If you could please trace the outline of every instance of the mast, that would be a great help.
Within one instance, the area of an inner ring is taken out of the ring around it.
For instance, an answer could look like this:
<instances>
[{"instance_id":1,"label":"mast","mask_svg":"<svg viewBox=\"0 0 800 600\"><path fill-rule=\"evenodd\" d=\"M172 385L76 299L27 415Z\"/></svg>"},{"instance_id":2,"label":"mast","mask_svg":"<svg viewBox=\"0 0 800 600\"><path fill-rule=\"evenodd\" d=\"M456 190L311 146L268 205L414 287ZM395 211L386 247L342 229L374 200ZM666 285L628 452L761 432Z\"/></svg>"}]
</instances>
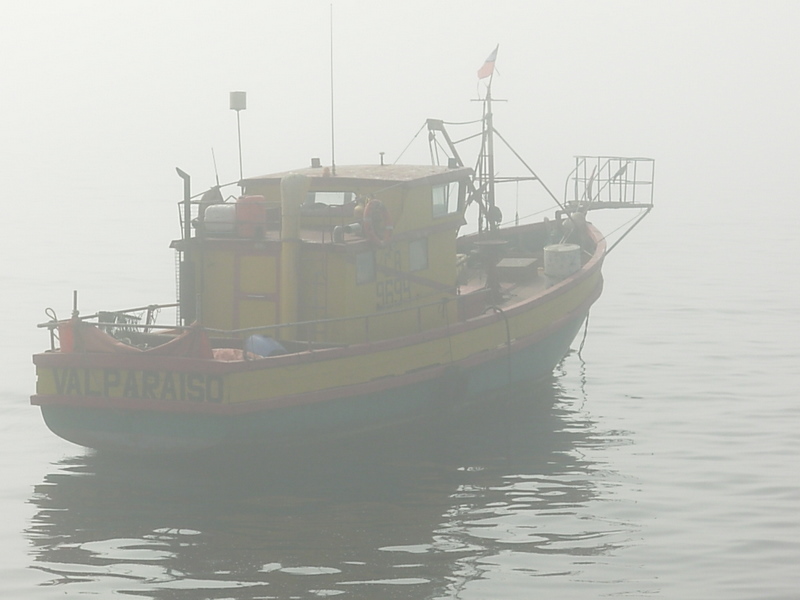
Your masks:
<instances>
[{"instance_id":1,"label":"mast","mask_svg":"<svg viewBox=\"0 0 800 600\"><path fill-rule=\"evenodd\" d=\"M479 174L479 188L486 220L486 230L491 231L497 228L502 218L499 211L496 207L495 200L494 149L494 135L491 88L495 69L495 64L499 48L498 44L478 71L478 80L489 78L484 99L484 110L482 140L478 166ZM482 213L479 217L479 231L484 230Z\"/></svg>"},{"instance_id":2,"label":"mast","mask_svg":"<svg viewBox=\"0 0 800 600\"><path fill-rule=\"evenodd\" d=\"M334 50L333 23L333 5L331 2L330 9L330 106L331 128L331 175L336 176L335 146L335 125L334 102L334 61L333 54Z\"/></svg>"},{"instance_id":3,"label":"mast","mask_svg":"<svg viewBox=\"0 0 800 600\"><path fill-rule=\"evenodd\" d=\"M497 228L500 220L499 211L496 207L495 200L494 147L494 134L491 87L492 78L490 77L485 97L477 100L483 102L483 120L481 145L477 167L478 185L478 190L482 200L482 210L479 216L479 231L491 231Z\"/></svg>"},{"instance_id":4,"label":"mast","mask_svg":"<svg viewBox=\"0 0 800 600\"><path fill-rule=\"evenodd\" d=\"M493 73L490 77L485 101L486 113L485 119L486 123L486 134L487 162L488 177L487 182L487 218L489 230L494 230L498 224L493 217L495 212L495 188L494 165L494 154L492 102L491 91Z\"/></svg>"}]
</instances>

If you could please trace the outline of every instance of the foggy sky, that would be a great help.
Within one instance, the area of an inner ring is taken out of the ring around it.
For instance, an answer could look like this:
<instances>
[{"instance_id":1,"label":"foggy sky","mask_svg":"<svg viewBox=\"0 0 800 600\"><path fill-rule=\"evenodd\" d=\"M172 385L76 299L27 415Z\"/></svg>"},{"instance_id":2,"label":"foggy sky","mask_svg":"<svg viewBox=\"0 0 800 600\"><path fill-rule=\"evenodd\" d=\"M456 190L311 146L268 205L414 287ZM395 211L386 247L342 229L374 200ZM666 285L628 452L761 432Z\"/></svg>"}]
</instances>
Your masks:
<instances>
[{"instance_id":1,"label":"foggy sky","mask_svg":"<svg viewBox=\"0 0 800 600\"><path fill-rule=\"evenodd\" d=\"M554 190L561 190L575 154L629 154L656 158L656 200L661 214L712 218L716 211L769 205L795 215L795 168L800 161L799 2L447 1L364 2L334 0L333 8L336 163L378 162L380 151L392 162L428 117L465 121L479 117L477 68L499 42L494 97L509 100L496 106L496 125ZM238 175L235 113L228 109L228 92L239 89L248 93L248 109L241 114L245 176L305 166L315 155L330 163L330 2L305 0L296 2L103 2L97 1L16 3L6 7L0 38L0 158L17 224L1 241L6 250L24 243L41 249L31 260L48 260L50 267L87 260L104 242L135 243L136 235L117 228L126 221L146 232L153 254L142 254L142 261L169 259L168 240L177 235L178 166L192 174L195 192L214 183L211 149L215 150L221 181L234 181ZM54 257L52 235L35 224L43 217L73 234ZM172 286L170 265L158 276L160 289ZM64 286L81 283L79 272L64 274ZM408 159L427 160L425 141Z\"/></svg>"}]
</instances>

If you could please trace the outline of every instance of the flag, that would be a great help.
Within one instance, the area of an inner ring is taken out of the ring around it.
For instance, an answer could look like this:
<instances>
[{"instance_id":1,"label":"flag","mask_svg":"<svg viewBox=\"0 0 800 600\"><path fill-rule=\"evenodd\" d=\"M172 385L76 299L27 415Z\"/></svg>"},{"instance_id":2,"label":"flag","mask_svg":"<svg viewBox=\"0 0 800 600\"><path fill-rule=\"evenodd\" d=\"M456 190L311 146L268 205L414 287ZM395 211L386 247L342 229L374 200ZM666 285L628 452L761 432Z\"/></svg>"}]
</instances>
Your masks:
<instances>
[{"instance_id":1,"label":"flag","mask_svg":"<svg viewBox=\"0 0 800 600\"><path fill-rule=\"evenodd\" d=\"M492 75L494 71L494 67L499 46L499 44L492 52L488 57L482 67L478 70L477 74L479 79L483 79Z\"/></svg>"}]
</instances>

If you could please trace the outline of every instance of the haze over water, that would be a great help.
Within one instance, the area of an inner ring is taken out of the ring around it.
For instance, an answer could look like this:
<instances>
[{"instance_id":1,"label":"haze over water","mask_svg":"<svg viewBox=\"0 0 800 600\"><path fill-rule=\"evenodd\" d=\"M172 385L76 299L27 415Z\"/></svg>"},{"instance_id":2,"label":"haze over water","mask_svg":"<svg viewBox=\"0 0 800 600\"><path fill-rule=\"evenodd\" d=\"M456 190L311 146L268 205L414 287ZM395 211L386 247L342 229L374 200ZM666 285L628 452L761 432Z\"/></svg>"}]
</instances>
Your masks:
<instances>
[{"instance_id":1,"label":"haze over water","mask_svg":"<svg viewBox=\"0 0 800 600\"><path fill-rule=\"evenodd\" d=\"M622 2L374 3L334 2L337 163L377 162L381 150L393 161L428 116L463 122L479 116L475 70L500 42L494 92L497 127L559 196L574 154L630 154L656 158L656 210L605 261L605 293L592 310L583 351L567 357L551 379L495 405L422 430L410 428L316 452L202 462L152 464L95 456L52 436L28 400L36 384L30 356L48 345L46 333L35 328L47 306L66 316L77 288L83 313L174 299L174 264L168 241L178 236L179 166L193 175L196 192L213 184L212 146L223 182L239 176L235 116L227 107L229 90L247 90L249 108L241 114L245 175L305 166L313 155L330 162L329 3L39 3L11 8L0 38L0 158L7 187L2 267L3 375L1 386L0 596L12 598L98 597L199 598L596 598L610 596L678 598L794 598L800 588L800 504L798 410L797 219L796 165L800 163L798 4L787 2ZM424 142L403 160L428 160ZM613 228L614 217L596 219L605 232ZM508 196L503 211L512 216L517 198ZM522 213L540 210L522 199Z\"/></svg>"}]
</instances>

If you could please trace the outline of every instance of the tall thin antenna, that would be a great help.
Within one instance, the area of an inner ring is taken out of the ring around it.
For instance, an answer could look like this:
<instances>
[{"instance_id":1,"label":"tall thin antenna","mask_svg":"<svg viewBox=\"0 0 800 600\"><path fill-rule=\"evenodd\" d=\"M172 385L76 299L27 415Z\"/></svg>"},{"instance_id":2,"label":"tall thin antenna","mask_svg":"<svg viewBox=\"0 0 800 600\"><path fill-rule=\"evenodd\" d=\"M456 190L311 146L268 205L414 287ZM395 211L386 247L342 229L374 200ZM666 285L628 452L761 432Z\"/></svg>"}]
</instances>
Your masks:
<instances>
[{"instance_id":1,"label":"tall thin antenna","mask_svg":"<svg viewBox=\"0 0 800 600\"><path fill-rule=\"evenodd\" d=\"M334 100L334 46L333 23L333 5L331 2L330 7L330 92L331 96L330 100L331 108L331 174L336 175L335 148L335 123Z\"/></svg>"},{"instance_id":2,"label":"tall thin antenna","mask_svg":"<svg viewBox=\"0 0 800 600\"><path fill-rule=\"evenodd\" d=\"M236 111L237 119L237 128L239 152L240 182L243 177L242 170L242 157L241 138L240 115L240 111L246 109L246 92L242 91L230 92L230 109Z\"/></svg>"},{"instance_id":3,"label":"tall thin antenna","mask_svg":"<svg viewBox=\"0 0 800 600\"><path fill-rule=\"evenodd\" d=\"M217 164L215 156L214 148L212 146L211 150L214 169L216 182L216 185L219 189L220 185L220 182L218 172ZM241 177L241 170L240 172L240 179Z\"/></svg>"}]
</instances>

